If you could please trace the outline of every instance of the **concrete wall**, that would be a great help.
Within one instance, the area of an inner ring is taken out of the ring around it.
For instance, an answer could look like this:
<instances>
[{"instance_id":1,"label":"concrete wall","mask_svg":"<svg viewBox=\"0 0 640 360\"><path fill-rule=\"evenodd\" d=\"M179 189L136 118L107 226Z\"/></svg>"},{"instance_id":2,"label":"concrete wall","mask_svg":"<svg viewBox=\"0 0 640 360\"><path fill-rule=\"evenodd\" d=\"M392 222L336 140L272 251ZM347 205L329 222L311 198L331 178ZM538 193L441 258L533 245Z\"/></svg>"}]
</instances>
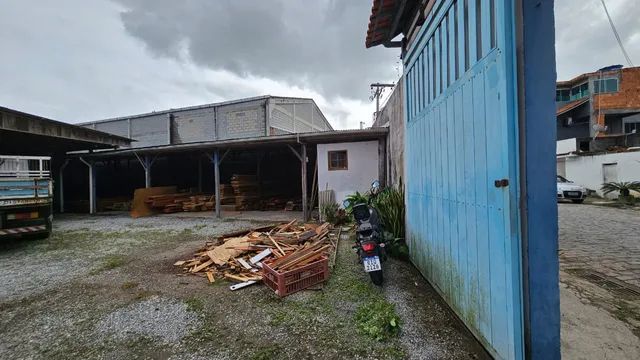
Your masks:
<instances>
[{"instance_id":1,"label":"concrete wall","mask_svg":"<svg viewBox=\"0 0 640 360\"><path fill-rule=\"evenodd\" d=\"M217 123L216 125L218 133L217 139L221 140L239 138L256 137L266 135L266 101L261 100L222 106L217 109Z\"/></svg>"},{"instance_id":2,"label":"concrete wall","mask_svg":"<svg viewBox=\"0 0 640 360\"><path fill-rule=\"evenodd\" d=\"M404 177L404 142L405 132L404 109L404 81L402 77L398 82L387 102L381 110L372 127L389 127L389 134L387 140L387 157L386 161L387 171L387 184L397 186Z\"/></svg>"},{"instance_id":3,"label":"concrete wall","mask_svg":"<svg viewBox=\"0 0 640 360\"><path fill-rule=\"evenodd\" d=\"M556 154L566 154L571 153L577 151L577 139L573 138L572 139L568 139L556 141Z\"/></svg>"},{"instance_id":4,"label":"concrete wall","mask_svg":"<svg viewBox=\"0 0 640 360\"><path fill-rule=\"evenodd\" d=\"M85 123L81 126L135 139L130 147L141 147L243 138L294 133L332 130L331 126L312 99L286 98L264 96L236 101L163 111L152 113Z\"/></svg>"},{"instance_id":5,"label":"concrete wall","mask_svg":"<svg viewBox=\"0 0 640 360\"><path fill-rule=\"evenodd\" d=\"M559 167L563 161L566 178L590 189L595 190L601 195L600 187L604 181L603 164L614 164L617 171L617 181L640 181L640 152L615 153L604 154L589 156L570 156L558 159Z\"/></svg>"},{"instance_id":6,"label":"concrete wall","mask_svg":"<svg viewBox=\"0 0 640 360\"><path fill-rule=\"evenodd\" d=\"M371 183L378 178L378 165L379 158L377 141L368 141L364 142L337 143L331 144L317 144L318 178L318 190L323 191L327 189L334 190L336 200L340 205L345 197L358 191L362 193L370 189ZM328 151L347 150L348 170L328 170Z\"/></svg>"}]
</instances>

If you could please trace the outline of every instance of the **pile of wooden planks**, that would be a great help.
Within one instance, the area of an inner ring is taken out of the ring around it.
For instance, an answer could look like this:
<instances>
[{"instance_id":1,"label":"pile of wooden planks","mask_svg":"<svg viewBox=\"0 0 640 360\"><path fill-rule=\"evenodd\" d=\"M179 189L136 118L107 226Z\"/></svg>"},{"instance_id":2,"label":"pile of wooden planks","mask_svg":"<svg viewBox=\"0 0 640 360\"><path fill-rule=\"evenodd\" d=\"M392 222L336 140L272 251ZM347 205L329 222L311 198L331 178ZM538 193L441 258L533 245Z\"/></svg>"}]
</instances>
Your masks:
<instances>
[{"instance_id":1,"label":"pile of wooden planks","mask_svg":"<svg viewBox=\"0 0 640 360\"><path fill-rule=\"evenodd\" d=\"M185 273L206 277L212 284L216 279L223 278L234 282L238 282L232 290L246 286L262 280L261 266L263 261L269 261L270 267L283 271L293 270L308 264L323 256L327 256L332 253L336 245L329 237L330 224L296 224L296 220L287 223L223 236L214 241L207 242L204 247L198 250L191 259L178 261L173 265L182 267Z\"/></svg>"},{"instance_id":2,"label":"pile of wooden planks","mask_svg":"<svg viewBox=\"0 0 640 360\"><path fill-rule=\"evenodd\" d=\"M172 213L184 211L205 211L214 209L215 205L215 196L210 194L175 193L171 194L153 195L146 198L145 203L151 208L164 213Z\"/></svg>"},{"instance_id":3,"label":"pile of wooden planks","mask_svg":"<svg viewBox=\"0 0 640 360\"><path fill-rule=\"evenodd\" d=\"M234 188L229 184L221 184L220 187L220 200L222 205L232 205L236 203L235 195L234 192Z\"/></svg>"},{"instance_id":4,"label":"pile of wooden planks","mask_svg":"<svg viewBox=\"0 0 640 360\"><path fill-rule=\"evenodd\" d=\"M237 211L250 210L257 210L260 205L260 187L256 176L252 175L240 175L236 174L231 177L231 181L230 181L235 197L236 209Z\"/></svg>"}]
</instances>

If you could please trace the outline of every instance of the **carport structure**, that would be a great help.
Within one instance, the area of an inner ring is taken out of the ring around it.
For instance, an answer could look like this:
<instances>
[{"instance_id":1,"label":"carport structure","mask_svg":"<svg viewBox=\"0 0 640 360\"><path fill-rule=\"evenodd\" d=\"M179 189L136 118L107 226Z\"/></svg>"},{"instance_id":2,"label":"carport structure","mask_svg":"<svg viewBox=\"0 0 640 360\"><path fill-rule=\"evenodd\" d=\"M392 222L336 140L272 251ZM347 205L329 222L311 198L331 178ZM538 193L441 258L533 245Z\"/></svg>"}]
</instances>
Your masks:
<instances>
[{"instance_id":1,"label":"carport structure","mask_svg":"<svg viewBox=\"0 0 640 360\"><path fill-rule=\"evenodd\" d=\"M221 180L227 180L235 173L256 174L266 190L301 198L303 218L308 219L316 198L310 198L310 192L318 188L317 177L314 173L317 162L316 145L323 144L377 140L380 144L379 173L384 175L385 167L384 143L387 133L387 128L371 128L373 129L317 132L237 139L153 146L107 151L69 154L70 158L79 160L72 163L85 163L90 169L87 177L74 171L72 178L76 198L81 197L88 192L90 213L96 213L97 198L101 195L130 197L135 188L170 185L200 190L212 190L215 197L215 215L221 218ZM209 163L213 171L206 171ZM77 165L75 171L82 171Z\"/></svg>"},{"instance_id":2,"label":"carport structure","mask_svg":"<svg viewBox=\"0 0 640 360\"><path fill-rule=\"evenodd\" d=\"M65 153L73 151L88 151L111 150L130 145L132 141L128 138L54 120L4 107L0 107L0 154L4 155L37 156L51 156L50 170L54 180L54 193L60 193L60 196L54 197L54 203L63 198L61 193L63 186L62 174L69 161ZM63 206L62 202L59 206Z\"/></svg>"}]
</instances>

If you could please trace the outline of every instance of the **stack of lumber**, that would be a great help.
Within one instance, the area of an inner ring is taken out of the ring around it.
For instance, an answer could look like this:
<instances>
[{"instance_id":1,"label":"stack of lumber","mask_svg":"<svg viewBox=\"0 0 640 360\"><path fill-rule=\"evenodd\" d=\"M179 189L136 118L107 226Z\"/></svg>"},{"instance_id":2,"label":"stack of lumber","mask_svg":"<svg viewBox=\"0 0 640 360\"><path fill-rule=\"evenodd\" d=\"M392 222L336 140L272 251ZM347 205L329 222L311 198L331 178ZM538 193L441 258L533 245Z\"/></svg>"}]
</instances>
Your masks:
<instances>
[{"instance_id":1,"label":"stack of lumber","mask_svg":"<svg viewBox=\"0 0 640 360\"><path fill-rule=\"evenodd\" d=\"M222 205L231 205L235 204L236 201L234 192L234 188L229 184L221 184L220 187L220 200Z\"/></svg>"},{"instance_id":2,"label":"stack of lumber","mask_svg":"<svg viewBox=\"0 0 640 360\"><path fill-rule=\"evenodd\" d=\"M231 184L235 197L236 209L237 211L258 209L260 205L260 190L256 175L236 175L231 176Z\"/></svg>"},{"instance_id":3,"label":"stack of lumber","mask_svg":"<svg viewBox=\"0 0 640 360\"><path fill-rule=\"evenodd\" d=\"M228 234L214 241L207 242L204 247L198 250L191 259L178 261L173 265L182 267L185 273L206 277L211 283L220 278L240 283L240 287L250 285L262 279L261 269L263 261L270 261L270 266L282 271L293 270L308 264L324 256L329 256L334 250L336 245L329 236L330 224L302 224L298 226L295 219L288 223L248 231L241 233Z\"/></svg>"},{"instance_id":4,"label":"stack of lumber","mask_svg":"<svg viewBox=\"0 0 640 360\"><path fill-rule=\"evenodd\" d=\"M194 196L190 196L188 200L181 203L182 207L182 211L212 211L215 207L215 195L196 195Z\"/></svg>"},{"instance_id":5,"label":"stack of lumber","mask_svg":"<svg viewBox=\"0 0 640 360\"><path fill-rule=\"evenodd\" d=\"M214 195L206 194L176 193L169 194L153 195L146 198L145 203L151 208L164 213L172 213L184 211L199 211L212 210L215 206L215 199Z\"/></svg>"},{"instance_id":6,"label":"stack of lumber","mask_svg":"<svg viewBox=\"0 0 640 360\"><path fill-rule=\"evenodd\" d=\"M175 193L177 191L176 186L166 186L162 187L140 188L135 190L132 202L131 211L130 213L131 217L136 218L145 216L149 216L157 212L146 203L147 199L151 196Z\"/></svg>"},{"instance_id":7,"label":"stack of lumber","mask_svg":"<svg viewBox=\"0 0 640 360\"><path fill-rule=\"evenodd\" d=\"M302 210L302 203L301 199L297 199L299 200L291 201L287 201L287 202L284 209L286 211L298 211Z\"/></svg>"}]
</instances>

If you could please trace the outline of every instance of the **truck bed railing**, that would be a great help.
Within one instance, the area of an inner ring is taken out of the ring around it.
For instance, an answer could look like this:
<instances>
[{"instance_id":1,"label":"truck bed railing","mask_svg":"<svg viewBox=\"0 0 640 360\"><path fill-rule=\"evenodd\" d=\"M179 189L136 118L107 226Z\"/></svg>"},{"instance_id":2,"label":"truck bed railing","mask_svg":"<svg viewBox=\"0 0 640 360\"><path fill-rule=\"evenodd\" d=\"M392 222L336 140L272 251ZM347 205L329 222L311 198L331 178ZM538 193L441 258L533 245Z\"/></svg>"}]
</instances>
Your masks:
<instances>
[{"instance_id":1,"label":"truck bed railing","mask_svg":"<svg viewBox=\"0 0 640 360\"><path fill-rule=\"evenodd\" d=\"M0 178L38 179L47 179L51 177L50 166L51 157L41 156L12 156L0 155Z\"/></svg>"}]
</instances>

